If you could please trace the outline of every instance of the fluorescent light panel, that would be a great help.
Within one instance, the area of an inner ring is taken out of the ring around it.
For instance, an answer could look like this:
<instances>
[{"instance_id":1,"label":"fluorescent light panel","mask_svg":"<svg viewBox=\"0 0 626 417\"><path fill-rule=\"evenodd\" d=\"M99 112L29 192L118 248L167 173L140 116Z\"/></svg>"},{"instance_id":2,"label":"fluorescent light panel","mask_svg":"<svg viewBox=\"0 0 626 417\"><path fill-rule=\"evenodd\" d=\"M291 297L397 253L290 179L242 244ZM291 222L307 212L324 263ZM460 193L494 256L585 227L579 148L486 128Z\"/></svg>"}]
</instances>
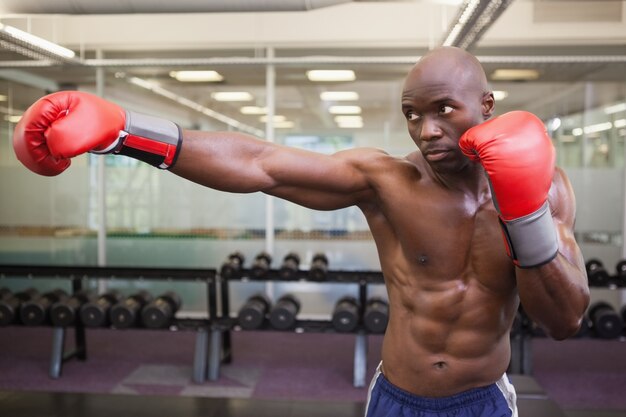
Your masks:
<instances>
[{"instance_id":1,"label":"fluorescent light panel","mask_svg":"<svg viewBox=\"0 0 626 417\"><path fill-rule=\"evenodd\" d=\"M267 113L267 107L251 106L244 106L240 108L240 112L243 114L250 115L262 115Z\"/></svg>"},{"instance_id":2,"label":"fluorescent light panel","mask_svg":"<svg viewBox=\"0 0 626 417\"><path fill-rule=\"evenodd\" d=\"M287 120L285 116L281 115L274 115L273 118L273 122L275 123L279 122L283 122ZM268 121L268 117L266 114L265 116L262 116L258 119L262 122L265 123Z\"/></svg>"},{"instance_id":3,"label":"fluorescent light panel","mask_svg":"<svg viewBox=\"0 0 626 417\"><path fill-rule=\"evenodd\" d=\"M359 106L330 106L328 111L332 114L345 114L350 115L361 114L361 107Z\"/></svg>"},{"instance_id":4,"label":"fluorescent light panel","mask_svg":"<svg viewBox=\"0 0 626 417\"><path fill-rule=\"evenodd\" d=\"M346 122L338 123L338 127L341 128L362 128L363 126L363 122L361 121L355 121L353 122Z\"/></svg>"},{"instance_id":5,"label":"fluorescent light panel","mask_svg":"<svg viewBox=\"0 0 626 417\"><path fill-rule=\"evenodd\" d=\"M183 71L172 71L168 74L172 77L182 82L218 82L223 81L224 77L216 71L210 70L197 71L193 70L187 70Z\"/></svg>"},{"instance_id":6,"label":"fluorescent light panel","mask_svg":"<svg viewBox=\"0 0 626 417\"><path fill-rule=\"evenodd\" d=\"M444 41L442 45L445 46L452 46L456 41L458 36L461 31L465 26L479 4L481 0L470 0L466 5L462 13L457 22Z\"/></svg>"},{"instance_id":7,"label":"fluorescent light panel","mask_svg":"<svg viewBox=\"0 0 626 417\"><path fill-rule=\"evenodd\" d=\"M539 71L532 69L497 69L491 74L491 79L496 80L502 81L521 80L535 80L539 78Z\"/></svg>"},{"instance_id":8,"label":"fluorescent light panel","mask_svg":"<svg viewBox=\"0 0 626 417\"><path fill-rule=\"evenodd\" d=\"M286 121L277 122L273 123L274 128L282 129L286 129L293 128L295 125L296 124L292 121L284 120Z\"/></svg>"},{"instance_id":9,"label":"fluorescent light panel","mask_svg":"<svg viewBox=\"0 0 626 417\"><path fill-rule=\"evenodd\" d=\"M70 59L75 57L75 52L69 49L39 37L23 31L11 26L8 26L0 23L0 31L1 31L20 41L44 50L61 57Z\"/></svg>"},{"instance_id":10,"label":"fluorescent light panel","mask_svg":"<svg viewBox=\"0 0 626 417\"><path fill-rule=\"evenodd\" d=\"M619 103L614 105L605 107L603 111L607 114L612 114L620 112L626 110L626 103Z\"/></svg>"},{"instance_id":11,"label":"fluorescent light panel","mask_svg":"<svg viewBox=\"0 0 626 417\"><path fill-rule=\"evenodd\" d=\"M337 123L351 123L362 122L363 120L361 116L359 115L339 115L334 117L334 121Z\"/></svg>"},{"instance_id":12,"label":"fluorescent light panel","mask_svg":"<svg viewBox=\"0 0 626 417\"><path fill-rule=\"evenodd\" d=\"M253 96L248 92L214 92L210 94L212 98L217 101L229 102L236 101L249 101L253 100Z\"/></svg>"},{"instance_id":13,"label":"fluorescent light panel","mask_svg":"<svg viewBox=\"0 0 626 417\"><path fill-rule=\"evenodd\" d=\"M615 120L613 124L615 126L613 127L619 128L626 127L626 119L618 119L620 120Z\"/></svg>"},{"instance_id":14,"label":"fluorescent light panel","mask_svg":"<svg viewBox=\"0 0 626 417\"><path fill-rule=\"evenodd\" d=\"M22 115L5 115L3 119L11 123L18 123L22 117Z\"/></svg>"},{"instance_id":15,"label":"fluorescent light panel","mask_svg":"<svg viewBox=\"0 0 626 417\"><path fill-rule=\"evenodd\" d=\"M605 122L582 127L584 128L576 128L571 131L574 136L581 136L583 133L586 134L596 133L604 131L609 130L613 127L613 123L609 122Z\"/></svg>"},{"instance_id":16,"label":"fluorescent light panel","mask_svg":"<svg viewBox=\"0 0 626 417\"><path fill-rule=\"evenodd\" d=\"M359 96L357 92L351 91L325 91L320 94L320 99L324 101L349 101L358 100Z\"/></svg>"},{"instance_id":17,"label":"fluorescent light panel","mask_svg":"<svg viewBox=\"0 0 626 417\"><path fill-rule=\"evenodd\" d=\"M327 82L350 81L354 81L356 78L354 71L350 70L310 70L305 73L310 81L319 82Z\"/></svg>"}]
</instances>

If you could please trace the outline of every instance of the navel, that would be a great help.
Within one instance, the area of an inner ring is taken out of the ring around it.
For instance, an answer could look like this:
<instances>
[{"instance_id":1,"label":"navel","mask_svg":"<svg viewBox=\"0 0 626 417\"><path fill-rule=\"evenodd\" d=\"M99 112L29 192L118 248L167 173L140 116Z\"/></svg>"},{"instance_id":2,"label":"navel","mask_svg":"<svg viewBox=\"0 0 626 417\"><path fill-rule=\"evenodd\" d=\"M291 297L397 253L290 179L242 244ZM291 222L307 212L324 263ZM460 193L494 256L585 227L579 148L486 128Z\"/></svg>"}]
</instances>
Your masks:
<instances>
[{"instance_id":1,"label":"navel","mask_svg":"<svg viewBox=\"0 0 626 417\"><path fill-rule=\"evenodd\" d=\"M443 370L447 368L447 363L443 361L438 361L440 362L435 362L433 365L434 368L438 370Z\"/></svg>"},{"instance_id":2,"label":"navel","mask_svg":"<svg viewBox=\"0 0 626 417\"><path fill-rule=\"evenodd\" d=\"M419 255L418 260L421 265L426 265L428 262L428 256L427 256L423 254L421 255Z\"/></svg>"}]
</instances>

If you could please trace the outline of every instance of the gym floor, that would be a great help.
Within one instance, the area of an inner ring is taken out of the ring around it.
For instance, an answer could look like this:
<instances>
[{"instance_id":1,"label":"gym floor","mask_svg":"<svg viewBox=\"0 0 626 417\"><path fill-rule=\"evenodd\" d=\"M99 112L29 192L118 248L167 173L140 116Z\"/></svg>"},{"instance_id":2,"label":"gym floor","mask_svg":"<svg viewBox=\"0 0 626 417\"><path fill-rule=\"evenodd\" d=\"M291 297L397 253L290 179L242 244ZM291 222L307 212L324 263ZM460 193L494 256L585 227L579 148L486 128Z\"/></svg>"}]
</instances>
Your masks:
<instances>
[{"instance_id":1,"label":"gym floor","mask_svg":"<svg viewBox=\"0 0 626 417\"><path fill-rule=\"evenodd\" d=\"M352 383L354 336L343 334L297 334L286 332L233 332L233 361L222 366L218 380L197 384L190 381L195 335L192 331L169 332L146 330L88 330L87 335L88 359L84 362L73 359L64 364L60 378L52 380L48 375L52 329L43 327L32 328L13 326L0 329L0 416L21 417L71 417L180 415L185 417L302 416L362 416L367 388L355 388ZM533 342L533 377L511 375L518 390L520 417L611 417L626 416L626 399L623 394L626 381L626 342L592 339L577 339L560 342L537 338ZM380 354L381 336L369 336L367 378L371 377ZM71 346L72 338L67 337L66 344Z\"/></svg>"}]
</instances>

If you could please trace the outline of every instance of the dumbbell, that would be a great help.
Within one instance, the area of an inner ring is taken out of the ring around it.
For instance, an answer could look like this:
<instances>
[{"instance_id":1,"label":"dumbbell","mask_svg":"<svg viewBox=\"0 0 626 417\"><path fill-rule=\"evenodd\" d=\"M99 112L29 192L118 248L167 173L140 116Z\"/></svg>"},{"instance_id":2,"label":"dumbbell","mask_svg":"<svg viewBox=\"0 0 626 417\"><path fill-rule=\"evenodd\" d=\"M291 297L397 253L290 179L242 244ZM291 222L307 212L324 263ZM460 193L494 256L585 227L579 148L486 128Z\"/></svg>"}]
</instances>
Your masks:
<instances>
[{"instance_id":1,"label":"dumbbell","mask_svg":"<svg viewBox=\"0 0 626 417\"><path fill-rule=\"evenodd\" d=\"M590 306L588 312L589 319L591 320L595 334L599 337L606 339L613 339L619 337L623 329L624 323L621 317L611 305L603 301L599 301Z\"/></svg>"},{"instance_id":2,"label":"dumbbell","mask_svg":"<svg viewBox=\"0 0 626 417\"><path fill-rule=\"evenodd\" d=\"M4 299L5 297L7 298L11 296L12 294L11 290L5 287L1 287L3 288L0 288L0 300Z\"/></svg>"},{"instance_id":3,"label":"dumbbell","mask_svg":"<svg viewBox=\"0 0 626 417\"><path fill-rule=\"evenodd\" d=\"M226 261L222 264L221 271L221 277L225 279L235 279L241 277L241 271L245 262L245 258L241 252L234 252L229 255Z\"/></svg>"},{"instance_id":4,"label":"dumbbell","mask_svg":"<svg viewBox=\"0 0 626 417\"><path fill-rule=\"evenodd\" d=\"M251 279L263 279L267 274L270 269L272 258L270 254L266 252L261 252L256 256L254 261L251 267Z\"/></svg>"},{"instance_id":5,"label":"dumbbell","mask_svg":"<svg viewBox=\"0 0 626 417\"><path fill-rule=\"evenodd\" d=\"M294 252L289 252L284 258L281 266L279 272L280 279L288 281L291 280L295 280L298 276L299 266L300 262L300 258L298 254Z\"/></svg>"},{"instance_id":6,"label":"dumbbell","mask_svg":"<svg viewBox=\"0 0 626 417\"><path fill-rule=\"evenodd\" d=\"M607 286L611 277L604 267L603 263L597 259L592 259L585 263L588 279L589 284L593 286Z\"/></svg>"},{"instance_id":7,"label":"dumbbell","mask_svg":"<svg viewBox=\"0 0 626 417\"><path fill-rule=\"evenodd\" d=\"M111 324L118 329L122 329L132 327L139 324L141 311L143 307L152 301L152 297L146 290L141 290L122 301L111 307L109 315Z\"/></svg>"},{"instance_id":8,"label":"dumbbell","mask_svg":"<svg viewBox=\"0 0 626 417\"><path fill-rule=\"evenodd\" d=\"M616 270L617 274L616 281L617 286L624 287L626 286L626 260L620 260L616 265Z\"/></svg>"},{"instance_id":9,"label":"dumbbell","mask_svg":"<svg viewBox=\"0 0 626 417\"><path fill-rule=\"evenodd\" d=\"M626 304L622 306L620 310L620 315L622 319L623 323L625 323L626 325Z\"/></svg>"},{"instance_id":10,"label":"dumbbell","mask_svg":"<svg viewBox=\"0 0 626 417\"><path fill-rule=\"evenodd\" d=\"M182 303L180 296L171 290L160 295L154 300L144 306L141 312L141 320L145 327L152 328L164 328L168 327L177 312L180 308Z\"/></svg>"},{"instance_id":11,"label":"dumbbell","mask_svg":"<svg viewBox=\"0 0 626 417\"><path fill-rule=\"evenodd\" d=\"M2 299L0 299L0 326L6 326L17 322L20 315L20 308L23 303L38 297L39 293L35 288L30 288L23 291L18 292L14 294L9 294L5 293Z\"/></svg>"},{"instance_id":12,"label":"dumbbell","mask_svg":"<svg viewBox=\"0 0 626 417\"><path fill-rule=\"evenodd\" d=\"M387 302L381 298L373 297L367 301L364 311L363 320L366 329L372 333L384 333L387 326L389 314L389 307Z\"/></svg>"},{"instance_id":13,"label":"dumbbell","mask_svg":"<svg viewBox=\"0 0 626 417\"><path fill-rule=\"evenodd\" d=\"M325 281L328 271L328 259L324 253L318 253L313 256L310 267L309 272L309 279L313 281Z\"/></svg>"},{"instance_id":14,"label":"dumbbell","mask_svg":"<svg viewBox=\"0 0 626 417\"><path fill-rule=\"evenodd\" d=\"M84 304L80 309L80 319L83 324L88 327L99 327L108 326L110 322L109 317L110 310L112 306L122 301L123 297L119 291L115 290L110 290L100 295L95 299Z\"/></svg>"},{"instance_id":15,"label":"dumbbell","mask_svg":"<svg viewBox=\"0 0 626 417\"><path fill-rule=\"evenodd\" d=\"M55 289L22 304L20 308L20 318L23 324L29 326L36 326L50 323L50 309L52 305L60 301L67 299L68 295L63 289Z\"/></svg>"},{"instance_id":16,"label":"dumbbell","mask_svg":"<svg viewBox=\"0 0 626 417\"><path fill-rule=\"evenodd\" d=\"M238 323L241 328L247 330L254 330L261 327L267 315L271 308L271 303L268 297L264 294L255 294L247 299L243 306L240 309L238 315Z\"/></svg>"},{"instance_id":17,"label":"dumbbell","mask_svg":"<svg viewBox=\"0 0 626 417\"><path fill-rule=\"evenodd\" d=\"M359 304L356 298L351 296L345 296L338 300L335 305L332 316L332 326L339 332L351 332L355 330L359 324L360 310Z\"/></svg>"},{"instance_id":18,"label":"dumbbell","mask_svg":"<svg viewBox=\"0 0 626 417\"><path fill-rule=\"evenodd\" d=\"M284 330L292 328L295 325L296 317L300 310L300 301L294 296L290 294L286 294L281 297L270 311L270 323L273 328L280 330Z\"/></svg>"},{"instance_id":19,"label":"dumbbell","mask_svg":"<svg viewBox=\"0 0 626 417\"><path fill-rule=\"evenodd\" d=\"M80 310L83 305L91 300L93 296L89 290L81 290L76 293L67 299L56 302L50 308L50 318L51 322L54 326L61 327L69 326L75 323L79 315Z\"/></svg>"}]
</instances>

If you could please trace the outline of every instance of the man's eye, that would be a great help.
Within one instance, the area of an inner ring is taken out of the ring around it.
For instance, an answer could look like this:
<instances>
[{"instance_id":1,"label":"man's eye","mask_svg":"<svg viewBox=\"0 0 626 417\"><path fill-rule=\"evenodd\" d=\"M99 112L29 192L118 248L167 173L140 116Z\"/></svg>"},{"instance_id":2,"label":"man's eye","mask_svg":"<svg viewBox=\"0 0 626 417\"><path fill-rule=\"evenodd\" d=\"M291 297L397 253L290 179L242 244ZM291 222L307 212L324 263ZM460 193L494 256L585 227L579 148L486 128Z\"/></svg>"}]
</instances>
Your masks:
<instances>
[{"instance_id":1,"label":"man's eye","mask_svg":"<svg viewBox=\"0 0 626 417\"><path fill-rule=\"evenodd\" d=\"M450 106L444 105L445 106L441 106L440 111L441 114L448 114L452 112L453 110L454 109Z\"/></svg>"},{"instance_id":2,"label":"man's eye","mask_svg":"<svg viewBox=\"0 0 626 417\"><path fill-rule=\"evenodd\" d=\"M407 120L412 121L418 120L419 119L419 115L411 111L410 111L406 113L406 116Z\"/></svg>"}]
</instances>

